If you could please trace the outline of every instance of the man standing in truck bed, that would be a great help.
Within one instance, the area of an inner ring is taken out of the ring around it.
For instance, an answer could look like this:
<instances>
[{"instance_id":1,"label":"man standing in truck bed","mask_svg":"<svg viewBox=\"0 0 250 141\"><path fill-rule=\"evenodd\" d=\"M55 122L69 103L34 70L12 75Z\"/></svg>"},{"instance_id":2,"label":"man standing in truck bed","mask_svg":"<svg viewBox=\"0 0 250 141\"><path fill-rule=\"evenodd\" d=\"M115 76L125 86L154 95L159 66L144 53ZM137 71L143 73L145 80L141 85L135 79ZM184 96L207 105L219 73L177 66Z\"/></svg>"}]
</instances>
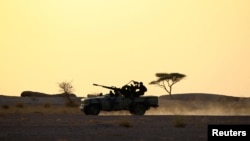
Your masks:
<instances>
[{"instance_id":1,"label":"man standing in truck bed","mask_svg":"<svg viewBox=\"0 0 250 141\"><path fill-rule=\"evenodd\" d=\"M143 84L142 82L132 81L133 83L129 85L129 84L123 86L121 90L122 90L123 95L126 97L138 97L142 95L144 95L144 94L147 90L147 89Z\"/></svg>"},{"instance_id":2,"label":"man standing in truck bed","mask_svg":"<svg viewBox=\"0 0 250 141\"><path fill-rule=\"evenodd\" d=\"M135 95L133 96L138 97L140 96L145 94L144 93L148 90L147 89L143 84L143 82L141 82L137 83L139 82L135 83L136 85L135 86L136 92L135 90Z\"/></svg>"}]
</instances>

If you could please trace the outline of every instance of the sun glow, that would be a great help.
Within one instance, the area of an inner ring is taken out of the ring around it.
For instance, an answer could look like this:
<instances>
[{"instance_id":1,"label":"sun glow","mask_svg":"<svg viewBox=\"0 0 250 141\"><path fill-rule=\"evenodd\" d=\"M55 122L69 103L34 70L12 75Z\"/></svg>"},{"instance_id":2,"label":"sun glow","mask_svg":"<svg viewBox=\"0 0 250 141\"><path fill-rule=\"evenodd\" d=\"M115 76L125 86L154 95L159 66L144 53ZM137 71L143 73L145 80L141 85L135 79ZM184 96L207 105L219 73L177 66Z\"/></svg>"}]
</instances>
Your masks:
<instances>
[{"instance_id":1,"label":"sun glow","mask_svg":"<svg viewBox=\"0 0 250 141\"><path fill-rule=\"evenodd\" d=\"M223 0L219 1L213 0L208 2L196 0L188 1L169 1L161 0L152 2L143 0L129 1L106 0L87 1L75 0L71 1L65 0L49 0L37 1L29 0L23 1L9 0L0 2L0 15L1 19L0 28L0 62L1 66L0 75L0 94L18 95L25 90L31 90L52 93L58 93L57 83L65 80L73 82L77 95L82 96L92 92L104 91L90 85L95 83L118 86L125 84L132 79L142 81L146 84L155 79L155 72L179 72L187 75L188 77L174 87L173 93L195 92L218 93L229 95L248 96L249 90L250 77L248 73L250 69L249 55L250 15L248 0L231 1ZM166 93L162 89L147 84L149 95L160 95Z\"/></svg>"}]
</instances>

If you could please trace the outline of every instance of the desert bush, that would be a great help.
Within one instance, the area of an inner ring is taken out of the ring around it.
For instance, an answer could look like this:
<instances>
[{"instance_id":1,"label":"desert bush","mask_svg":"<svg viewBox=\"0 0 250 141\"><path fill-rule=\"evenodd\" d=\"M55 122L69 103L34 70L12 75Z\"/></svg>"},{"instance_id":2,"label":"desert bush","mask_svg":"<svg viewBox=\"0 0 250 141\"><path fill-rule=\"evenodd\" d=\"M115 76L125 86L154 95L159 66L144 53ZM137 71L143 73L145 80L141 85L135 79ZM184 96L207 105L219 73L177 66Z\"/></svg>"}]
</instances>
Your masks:
<instances>
[{"instance_id":1,"label":"desert bush","mask_svg":"<svg viewBox=\"0 0 250 141\"><path fill-rule=\"evenodd\" d=\"M182 128L186 127L186 123L184 119L182 118L175 118L174 122L174 126L178 128Z\"/></svg>"},{"instance_id":2,"label":"desert bush","mask_svg":"<svg viewBox=\"0 0 250 141\"><path fill-rule=\"evenodd\" d=\"M16 107L20 108L24 108L24 104L20 102L18 102L17 104L16 102Z\"/></svg>"},{"instance_id":3,"label":"desert bush","mask_svg":"<svg viewBox=\"0 0 250 141\"><path fill-rule=\"evenodd\" d=\"M123 120L119 122L118 121L119 126L128 128L131 127L132 127L132 126L128 120Z\"/></svg>"},{"instance_id":4,"label":"desert bush","mask_svg":"<svg viewBox=\"0 0 250 141\"><path fill-rule=\"evenodd\" d=\"M5 109L9 109L9 105L2 105L2 108Z\"/></svg>"},{"instance_id":5,"label":"desert bush","mask_svg":"<svg viewBox=\"0 0 250 141\"><path fill-rule=\"evenodd\" d=\"M51 106L51 104L50 103L46 103L42 106L45 108L50 108Z\"/></svg>"},{"instance_id":6,"label":"desert bush","mask_svg":"<svg viewBox=\"0 0 250 141\"><path fill-rule=\"evenodd\" d=\"M63 138L59 138L59 139L56 140L58 141L68 141L68 140Z\"/></svg>"},{"instance_id":7,"label":"desert bush","mask_svg":"<svg viewBox=\"0 0 250 141\"><path fill-rule=\"evenodd\" d=\"M74 107L72 108L76 107L80 106L76 103L72 101L67 101L66 103L65 101L65 106L68 107Z\"/></svg>"}]
</instances>

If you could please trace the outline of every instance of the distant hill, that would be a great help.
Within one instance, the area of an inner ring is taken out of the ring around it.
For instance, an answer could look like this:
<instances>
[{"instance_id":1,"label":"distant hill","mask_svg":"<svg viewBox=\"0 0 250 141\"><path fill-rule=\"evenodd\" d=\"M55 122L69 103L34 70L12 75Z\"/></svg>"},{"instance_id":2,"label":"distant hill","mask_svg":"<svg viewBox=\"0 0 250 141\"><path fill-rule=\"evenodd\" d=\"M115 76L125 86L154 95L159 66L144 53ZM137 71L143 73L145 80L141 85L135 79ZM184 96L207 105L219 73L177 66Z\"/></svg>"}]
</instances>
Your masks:
<instances>
[{"instance_id":1,"label":"distant hill","mask_svg":"<svg viewBox=\"0 0 250 141\"><path fill-rule=\"evenodd\" d=\"M14 96L0 95L0 106L3 105L14 105L18 103L29 104L37 105L42 104L49 103L53 105L64 105L67 101L68 100L66 96L66 94L48 94L39 92L25 91L21 93L21 96ZM74 94L72 94L70 95L72 100L79 104L80 102L81 97L76 97L76 95Z\"/></svg>"},{"instance_id":2,"label":"distant hill","mask_svg":"<svg viewBox=\"0 0 250 141\"><path fill-rule=\"evenodd\" d=\"M21 97L66 97L67 94L63 93L59 94L48 94L39 92L29 91L24 91L21 93ZM71 97L76 97L76 95L74 94L70 94Z\"/></svg>"},{"instance_id":3,"label":"distant hill","mask_svg":"<svg viewBox=\"0 0 250 141\"><path fill-rule=\"evenodd\" d=\"M157 115L161 114L166 115L164 114L177 115L175 114L184 115L250 115L250 98L248 97L239 97L222 95L218 94L200 93L184 93L182 94L173 94L171 99L169 95L163 95L159 97L159 108L156 109L151 111L151 114L157 114Z\"/></svg>"},{"instance_id":4,"label":"distant hill","mask_svg":"<svg viewBox=\"0 0 250 141\"><path fill-rule=\"evenodd\" d=\"M224 100L229 101L234 101L245 100L250 99L250 98L245 97L241 97L229 96L217 94L201 93L185 93L181 94L173 94L172 96L172 100L180 100L189 101L193 100L198 101L196 100L203 101L226 101ZM169 95L163 95L158 98L162 100L168 100L166 99L170 100L171 99Z\"/></svg>"}]
</instances>

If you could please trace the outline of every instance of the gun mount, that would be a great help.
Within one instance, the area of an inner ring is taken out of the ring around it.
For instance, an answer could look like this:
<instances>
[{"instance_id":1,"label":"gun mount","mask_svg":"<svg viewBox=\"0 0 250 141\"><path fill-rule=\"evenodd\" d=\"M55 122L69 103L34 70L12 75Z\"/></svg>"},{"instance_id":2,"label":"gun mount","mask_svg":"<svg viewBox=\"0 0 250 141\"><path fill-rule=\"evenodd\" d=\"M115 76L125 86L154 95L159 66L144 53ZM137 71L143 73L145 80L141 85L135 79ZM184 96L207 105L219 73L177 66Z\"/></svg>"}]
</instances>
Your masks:
<instances>
[{"instance_id":1,"label":"gun mount","mask_svg":"<svg viewBox=\"0 0 250 141\"><path fill-rule=\"evenodd\" d=\"M110 90L114 90L114 93L111 91L111 95L113 95L114 94L115 96L122 95L126 97L138 97L142 95L144 95L144 94L147 90L147 89L143 84L142 82L138 82L133 80L131 81L127 84L123 86L120 88L118 88L114 86L108 86L96 84L95 83L92 85L96 86L100 86L104 88L110 89Z\"/></svg>"}]
</instances>

